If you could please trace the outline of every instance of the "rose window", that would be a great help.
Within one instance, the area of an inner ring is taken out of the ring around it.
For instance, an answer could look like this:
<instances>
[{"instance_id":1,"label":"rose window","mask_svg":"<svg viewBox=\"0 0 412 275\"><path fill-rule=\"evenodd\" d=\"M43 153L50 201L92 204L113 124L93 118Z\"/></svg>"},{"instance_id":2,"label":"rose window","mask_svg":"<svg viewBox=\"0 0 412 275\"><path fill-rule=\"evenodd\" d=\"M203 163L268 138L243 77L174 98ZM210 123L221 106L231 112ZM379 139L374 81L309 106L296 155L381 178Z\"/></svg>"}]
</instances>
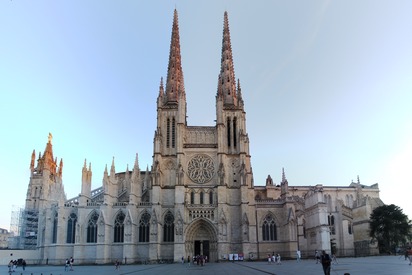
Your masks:
<instances>
[{"instance_id":1,"label":"rose window","mask_svg":"<svg viewBox=\"0 0 412 275\"><path fill-rule=\"evenodd\" d=\"M210 157L206 155L196 155L189 161L188 166L188 175L191 180L196 183L201 183L199 184L205 183L211 180L214 174L214 163L211 157Z\"/></svg>"}]
</instances>

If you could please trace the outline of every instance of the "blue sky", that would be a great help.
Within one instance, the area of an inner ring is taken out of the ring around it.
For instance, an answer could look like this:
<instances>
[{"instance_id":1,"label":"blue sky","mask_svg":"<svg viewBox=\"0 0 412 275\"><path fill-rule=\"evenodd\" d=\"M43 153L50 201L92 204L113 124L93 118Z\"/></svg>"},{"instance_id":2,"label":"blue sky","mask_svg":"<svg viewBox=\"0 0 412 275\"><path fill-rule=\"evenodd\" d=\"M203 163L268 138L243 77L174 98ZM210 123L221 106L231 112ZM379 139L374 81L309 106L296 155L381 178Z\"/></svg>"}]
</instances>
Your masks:
<instances>
[{"instance_id":1,"label":"blue sky","mask_svg":"<svg viewBox=\"0 0 412 275\"><path fill-rule=\"evenodd\" d=\"M283 167L290 185L325 185L348 186L359 175L361 183L367 185L379 183L382 201L398 205L412 219L410 187L412 182L412 35L411 1L156 1L0 1L0 113L2 120L0 167L3 190L0 194L1 215L0 227L9 229L12 205L24 206L29 178L29 167L32 150L44 151L49 131L53 134L53 155L64 160L63 179L68 199L77 196L81 188L81 170L85 159L91 163L93 172L92 188L101 186L104 168L114 157L117 173L131 167L138 152L141 170L151 165L153 135L156 125L156 98L161 77L166 77L173 14L173 9L178 9L182 60L186 92L189 125L214 125L217 78L219 72L224 10L228 11L236 78L240 79L245 106L255 184L263 185L268 174L279 183Z\"/></svg>"}]
</instances>

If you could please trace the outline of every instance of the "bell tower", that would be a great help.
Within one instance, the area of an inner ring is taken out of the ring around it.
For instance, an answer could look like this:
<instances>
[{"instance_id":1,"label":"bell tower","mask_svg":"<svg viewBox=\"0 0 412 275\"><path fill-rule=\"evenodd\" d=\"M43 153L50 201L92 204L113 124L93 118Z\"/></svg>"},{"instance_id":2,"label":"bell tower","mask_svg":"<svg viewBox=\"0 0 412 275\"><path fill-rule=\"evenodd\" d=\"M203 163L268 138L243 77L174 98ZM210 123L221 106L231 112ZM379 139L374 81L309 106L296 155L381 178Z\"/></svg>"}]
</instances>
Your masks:
<instances>
[{"instance_id":1,"label":"bell tower","mask_svg":"<svg viewBox=\"0 0 412 275\"><path fill-rule=\"evenodd\" d=\"M186 125L186 98L181 60L180 45L180 41L177 11L175 9L174 13L169 58L167 77L164 88L163 79L160 80L159 93L157 100L157 129L155 135L155 143L154 154L171 155L175 156L182 152L182 147L183 147L181 135L183 129Z\"/></svg>"},{"instance_id":2,"label":"bell tower","mask_svg":"<svg viewBox=\"0 0 412 275\"><path fill-rule=\"evenodd\" d=\"M57 158L54 159L52 141L52 134L49 132L48 140L43 156L40 151L37 161L37 166L36 163L36 154L34 149L32 153L30 165L30 179L26 196L26 203L25 208L28 209L39 210L49 206L53 202L58 202L65 199L64 189L62 181L63 165L63 160L61 159L58 165Z\"/></svg>"}]
</instances>

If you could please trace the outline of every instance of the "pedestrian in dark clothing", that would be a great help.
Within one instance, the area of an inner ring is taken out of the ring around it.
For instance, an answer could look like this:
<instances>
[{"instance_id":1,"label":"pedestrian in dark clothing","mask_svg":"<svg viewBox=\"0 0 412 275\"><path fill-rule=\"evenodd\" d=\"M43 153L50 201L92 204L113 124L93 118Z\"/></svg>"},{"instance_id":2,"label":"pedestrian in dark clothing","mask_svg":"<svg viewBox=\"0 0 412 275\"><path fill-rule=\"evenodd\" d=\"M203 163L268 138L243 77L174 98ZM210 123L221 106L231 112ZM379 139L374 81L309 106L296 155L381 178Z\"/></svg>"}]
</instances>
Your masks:
<instances>
[{"instance_id":1,"label":"pedestrian in dark clothing","mask_svg":"<svg viewBox=\"0 0 412 275\"><path fill-rule=\"evenodd\" d=\"M328 255L324 249L322 252L321 258L321 262L323 269L325 275L330 275L331 263L331 258L329 254Z\"/></svg>"}]
</instances>

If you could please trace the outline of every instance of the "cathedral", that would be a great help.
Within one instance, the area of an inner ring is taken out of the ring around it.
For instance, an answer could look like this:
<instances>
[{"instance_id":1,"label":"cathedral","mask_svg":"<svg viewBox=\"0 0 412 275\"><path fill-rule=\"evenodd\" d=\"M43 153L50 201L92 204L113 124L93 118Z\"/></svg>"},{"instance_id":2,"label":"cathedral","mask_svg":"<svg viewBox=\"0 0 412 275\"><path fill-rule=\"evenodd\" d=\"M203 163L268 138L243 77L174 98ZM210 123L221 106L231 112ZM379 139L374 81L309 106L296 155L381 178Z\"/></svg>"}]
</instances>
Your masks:
<instances>
[{"instance_id":1,"label":"cathedral","mask_svg":"<svg viewBox=\"0 0 412 275\"><path fill-rule=\"evenodd\" d=\"M128 263L157 262L161 261L174 262L201 254L210 261L265 259L268 254L279 253L284 258L294 258L298 249L304 257L313 257L315 250L326 250L341 256L353 256L372 255L378 253L376 244L369 240L369 215L375 207L382 205L377 184L367 186L360 183L359 179L345 186L289 186L284 170L279 176L280 182L276 183L269 174L264 185L255 187L247 131L245 106L239 81L235 77L228 14L224 13L220 72L217 81L215 126L187 126L187 107L182 65L177 11L174 10L168 67L166 80L161 79L156 103L157 113L157 123L154 130L152 166L141 171L137 154L133 168L117 173L114 160L104 171L102 187L91 190L92 174L91 165L83 162L81 188L78 196L70 199L66 198L63 185L63 160L57 161L53 155L52 136L50 135L43 154L33 151L30 166L31 173L26 197L24 225L22 234L25 246L34 245L42 260L47 259L49 264L60 264L72 256L77 264L110 263L119 258Z\"/></svg>"}]
</instances>

